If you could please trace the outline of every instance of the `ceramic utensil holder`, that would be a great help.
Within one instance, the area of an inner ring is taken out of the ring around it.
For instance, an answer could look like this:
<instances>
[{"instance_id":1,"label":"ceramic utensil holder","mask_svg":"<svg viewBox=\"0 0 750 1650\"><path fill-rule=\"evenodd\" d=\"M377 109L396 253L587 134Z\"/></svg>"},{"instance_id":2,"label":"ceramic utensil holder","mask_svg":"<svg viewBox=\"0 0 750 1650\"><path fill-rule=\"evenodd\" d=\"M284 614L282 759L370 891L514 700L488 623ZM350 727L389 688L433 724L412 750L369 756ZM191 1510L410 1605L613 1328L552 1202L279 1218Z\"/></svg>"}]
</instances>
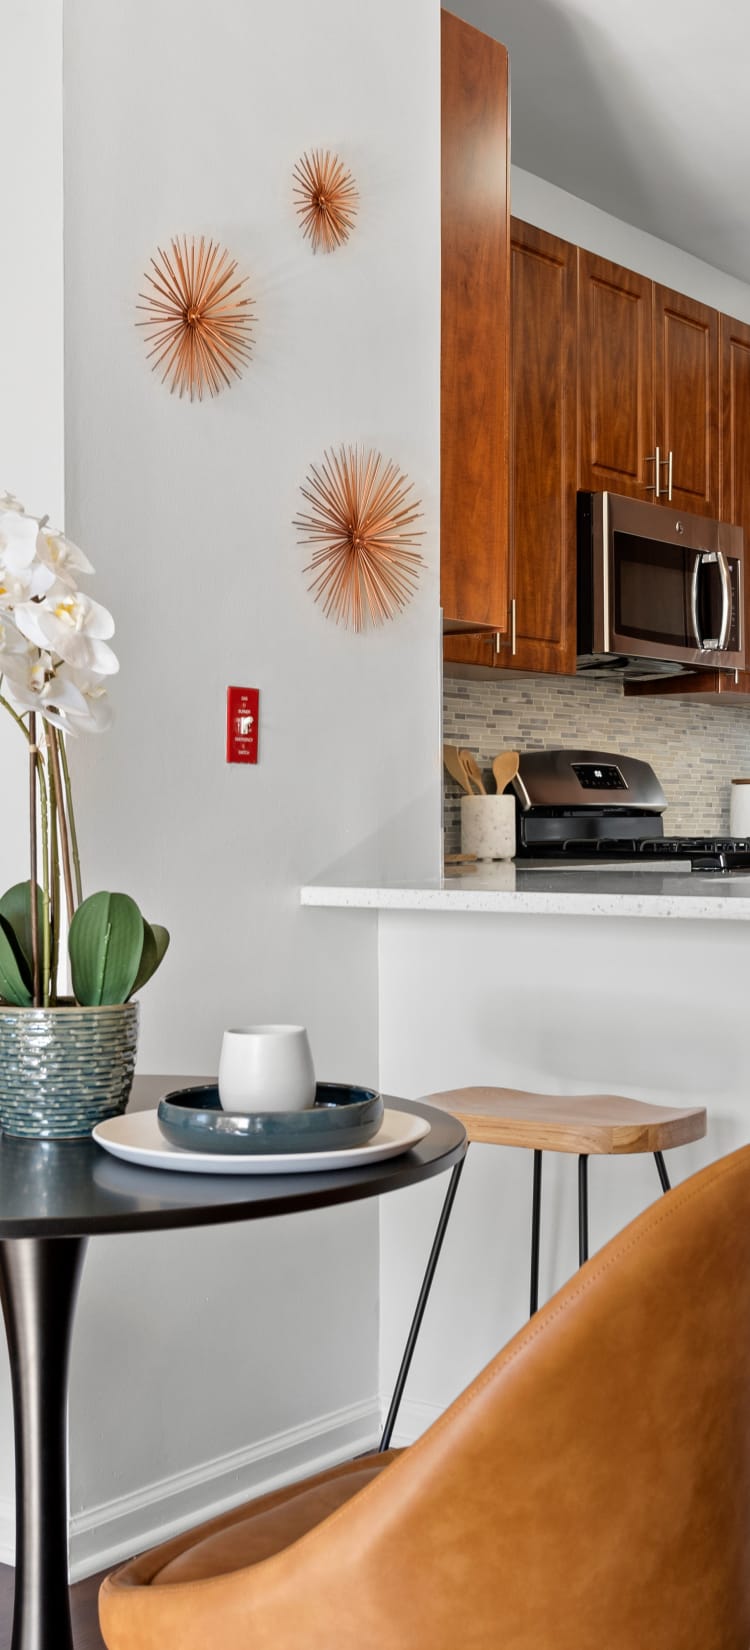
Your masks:
<instances>
[{"instance_id":1,"label":"ceramic utensil holder","mask_svg":"<svg viewBox=\"0 0 750 1650\"><path fill-rule=\"evenodd\" d=\"M739 778L731 780L730 793L730 835L734 837L750 838L750 778Z\"/></svg>"},{"instance_id":2,"label":"ceramic utensil holder","mask_svg":"<svg viewBox=\"0 0 750 1650\"><path fill-rule=\"evenodd\" d=\"M494 795L466 796L461 799L461 847L463 853L476 855L481 860L506 860L514 858L516 847L516 804L514 795Z\"/></svg>"}]
</instances>

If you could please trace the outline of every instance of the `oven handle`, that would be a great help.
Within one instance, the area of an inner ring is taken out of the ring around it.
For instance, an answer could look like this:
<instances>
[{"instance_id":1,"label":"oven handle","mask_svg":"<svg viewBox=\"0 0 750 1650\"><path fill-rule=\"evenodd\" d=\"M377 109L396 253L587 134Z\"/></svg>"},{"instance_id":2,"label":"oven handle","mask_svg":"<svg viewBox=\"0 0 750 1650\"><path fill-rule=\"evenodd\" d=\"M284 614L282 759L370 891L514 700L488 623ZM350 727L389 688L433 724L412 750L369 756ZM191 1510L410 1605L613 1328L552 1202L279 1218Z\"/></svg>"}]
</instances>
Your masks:
<instances>
[{"instance_id":1,"label":"oven handle","mask_svg":"<svg viewBox=\"0 0 750 1650\"><path fill-rule=\"evenodd\" d=\"M718 642L718 649L722 651L726 648L730 631L732 615L732 583L727 558L722 550L718 550L717 554L722 586L722 599L723 605L722 622Z\"/></svg>"},{"instance_id":2,"label":"oven handle","mask_svg":"<svg viewBox=\"0 0 750 1650\"><path fill-rule=\"evenodd\" d=\"M703 552L696 551L691 578L690 595L690 611L693 633L696 645L699 650L703 650L703 639L700 632L698 613L698 592L700 569Z\"/></svg>"}]
</instances>

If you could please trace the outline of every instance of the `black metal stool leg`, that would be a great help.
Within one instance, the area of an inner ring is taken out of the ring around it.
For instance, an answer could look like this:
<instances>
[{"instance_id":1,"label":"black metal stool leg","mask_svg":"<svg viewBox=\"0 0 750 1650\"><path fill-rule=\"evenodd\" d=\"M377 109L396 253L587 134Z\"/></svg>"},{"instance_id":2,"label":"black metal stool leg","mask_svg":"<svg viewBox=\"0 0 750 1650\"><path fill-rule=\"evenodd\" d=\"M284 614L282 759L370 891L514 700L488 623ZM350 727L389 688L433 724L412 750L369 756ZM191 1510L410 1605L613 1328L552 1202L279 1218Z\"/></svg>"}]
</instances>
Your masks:
<instances>
[{"instance_id":1,"label":"black metal stool leg","mask_svg":"<svg viewBox=\"0 0 750 1650\"><path fill-rule=\"evenodd\" d=\"M671 1184L663 1155L661 1151L654 1152L654 1158L658 1171L662 1189L665 1193L671 1189Z\"/></svg>"},{"instance_id":2,"label":"black metal stool leg","mask_svg":"<svg viewBox=\"0 0 750 1650\"><path fill-rule=\"evenodd\" d=\"M456 1164L452 1171L410 1329L378 1449L381 1453L388 1449L393 1431L433 1280L465 1159Z\"/></svg>"},{"instance_id":3,"label":"black metal stool leg","mask_svg":"<svg viewBox=\"0 0 750 1650\"><path fill-rule=\"evenodd\" d=\"M588 1212L588 1155L579 1155L578 1162L578 1201L579 1223L579 1266L588 1259L589 1247Z\"/></svg>"},{"instance_id":4,"label":"black metal stool leg","mask_svg":"<svg viewBox=\"0 0 750 1650\"><path fill-rule=\"evenodd\" d=\"M535 1148L533 1156L532 1230L531 1249L530 1315L534 1315L538 1309L539 1299L540 1232L541 1214L542 1166L542 1151Z\"/></svg>"}]
</instances>

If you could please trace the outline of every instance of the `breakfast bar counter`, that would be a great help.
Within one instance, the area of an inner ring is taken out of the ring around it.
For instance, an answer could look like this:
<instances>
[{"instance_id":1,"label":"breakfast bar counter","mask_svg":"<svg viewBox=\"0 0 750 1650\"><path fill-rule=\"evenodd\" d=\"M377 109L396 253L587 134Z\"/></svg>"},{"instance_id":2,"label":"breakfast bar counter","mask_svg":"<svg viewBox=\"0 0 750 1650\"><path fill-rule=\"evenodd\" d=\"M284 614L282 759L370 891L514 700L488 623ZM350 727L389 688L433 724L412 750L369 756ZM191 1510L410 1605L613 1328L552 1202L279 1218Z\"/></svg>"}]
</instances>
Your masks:
<instances>
[{"instance_id":1,"label":"breakfast bar counter","mask_svg":"<svg viewBox=\"0 0 750 1650\"><path fill-rule=\"evenodd\" d=\"M395 911L502 913L513 915L664 918L750 921L750 872L692 873L687 869L630 869L601 867L533 868L514 862L490 862L471 867L456 867L456 872L410 885L394 883L308 885L301 890L302 905Z\"/></svg>"}]
</instances>

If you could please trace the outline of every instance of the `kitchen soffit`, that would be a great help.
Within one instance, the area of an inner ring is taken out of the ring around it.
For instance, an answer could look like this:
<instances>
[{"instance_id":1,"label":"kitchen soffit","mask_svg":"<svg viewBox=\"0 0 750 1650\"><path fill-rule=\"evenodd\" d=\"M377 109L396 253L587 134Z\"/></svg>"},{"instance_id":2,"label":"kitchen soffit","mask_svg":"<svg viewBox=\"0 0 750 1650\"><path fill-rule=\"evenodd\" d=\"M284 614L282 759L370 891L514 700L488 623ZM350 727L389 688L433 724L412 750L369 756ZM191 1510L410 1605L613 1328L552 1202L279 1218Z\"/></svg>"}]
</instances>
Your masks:
<instances>
[{"instance_id":1,"label":"kitchen soffit","mask_svg":"<svg viewBox=\"0 0 750 1650\"><path fill-rule=\"evenodd\" d=\"M509 46L512 66L512 151L516 165L745 281L750 281L750 197L746 159L750 150L750 101L746 95L750 52L750 7L745 0L716 0L709 8L700 0L498 0L447 0L448 9Z\"/></svg>"}]
</instances>

